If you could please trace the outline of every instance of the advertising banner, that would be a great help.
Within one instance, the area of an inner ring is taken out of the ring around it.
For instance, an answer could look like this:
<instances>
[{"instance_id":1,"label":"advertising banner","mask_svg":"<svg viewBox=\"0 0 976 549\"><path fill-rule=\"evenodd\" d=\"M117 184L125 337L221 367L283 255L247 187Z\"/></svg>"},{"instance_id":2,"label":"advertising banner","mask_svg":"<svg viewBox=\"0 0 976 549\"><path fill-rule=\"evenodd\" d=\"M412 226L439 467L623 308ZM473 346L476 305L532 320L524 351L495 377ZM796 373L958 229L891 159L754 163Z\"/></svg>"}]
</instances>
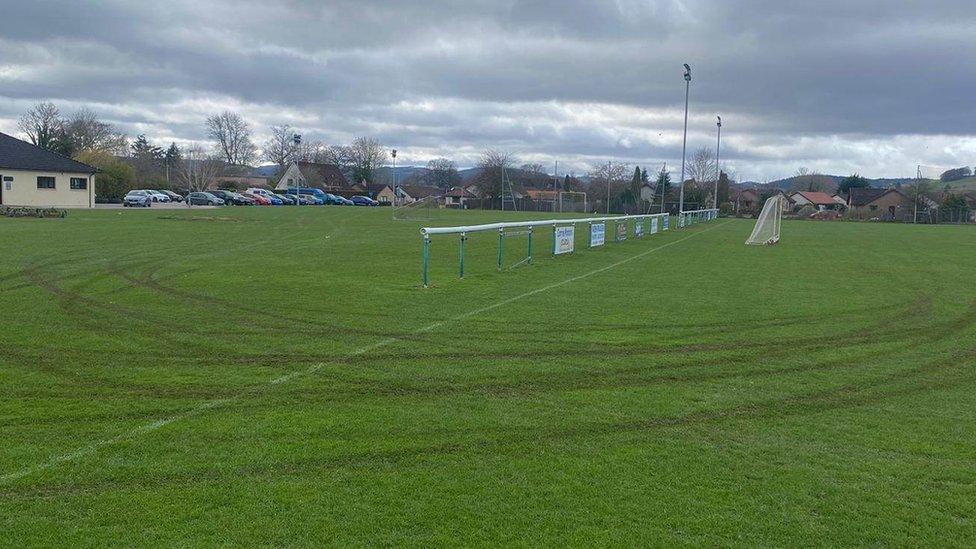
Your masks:
<instances>
[{"instance_id":1,"label":"advertising banner","mask_svg":"<svg viewBox=\"0 0 976 549\"><path fill-rule=\"evenodd\" d=\"M602 246L605 242L605 231L606 225L602 223L598 224L592 224L590 228L591 233L590 236L590 243L591 247Z\"/></svg>"},{"instance_id":2,"label":"advertising banner","mask_svg":"<svg viewBox=\"0 0 976 549\"><path fill-rule=\"evenodd\" d=\"M564 227L557 227L555 230L555 237L554 254L560 254L569 253L574 250L574 242L575 236L574 232L575 226L566 226Z\"/></svg>"},{"instance_id":3,"label":"advertising banner","mask_svg":"<svg viewBox=\"0 0 976 549\"><path fill-rule=\"evenodd\" d=\"M644 233L644 219L639 219L635 221L634 230L634 234L635 238L641 238Z\"/></svg>"},{"instance_id":4,"label":"advertising banner","mask_svg":"<svg viewBox=\"0 0 976 549\"><path fill-rule=\"evenodd\" d=\"M651 218L650 230L650 234L654 234L658 232L658 219L656 216L655 218Z\"/></svg>"},{"instance_id":5,"label":"advertising banner","mask_svg":"<svg viewBox=\"0 0 976 549\"><path fill-rule=\"evenodd\" d=\"M616 240L621 241L626 240L627 236L627 222L617 223L616 228Z\"/></svg>"},{"instance_id":6,"label":"advertising banner","mask_svg":"<svg viewBox=\"0 0 976 549\"><path fill-rule=\"evenodd\" d=\"M669 228L669 223L670 215L663 216L663 220L662 231L667 231Z\"/></svg>"}]
</instances>

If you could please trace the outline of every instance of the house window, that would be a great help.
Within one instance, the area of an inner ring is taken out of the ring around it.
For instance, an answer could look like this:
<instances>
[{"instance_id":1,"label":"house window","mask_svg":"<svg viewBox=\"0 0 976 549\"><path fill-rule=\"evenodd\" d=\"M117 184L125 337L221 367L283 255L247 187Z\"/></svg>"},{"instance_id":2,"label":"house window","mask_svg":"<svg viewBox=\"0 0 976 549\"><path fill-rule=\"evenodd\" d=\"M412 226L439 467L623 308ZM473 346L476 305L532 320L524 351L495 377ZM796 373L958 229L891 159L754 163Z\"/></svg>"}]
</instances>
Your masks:
<instances>
[{"instance_id":1,"label":"house window","mask_svg":"<svg viewBox=\"0 0 976 549\"><path fill-rule=\"evenodd\" d=\"M87 178L70 178L70 189L75 190L83 190L87 189Z\"/></svg>"},{"instance_id":2,"label":"house window","mask_svg":"<svg viewBox=\"0 0 976 549\"><path fill-rule=\"evenodd\" d=\"M39 176L37 179L37 189L55 189L55 177Z\"/></svg>"},{"instance_id":3,"label":"house window","mask_svg":"<svg viewBox=\"0 0 976 549\"><path fill-rule=\"evenodd\" d=\"M874 204L873 204L869 206L870 211L876 211L878 210L878 206Z\"/></svg>"}]
</instances>

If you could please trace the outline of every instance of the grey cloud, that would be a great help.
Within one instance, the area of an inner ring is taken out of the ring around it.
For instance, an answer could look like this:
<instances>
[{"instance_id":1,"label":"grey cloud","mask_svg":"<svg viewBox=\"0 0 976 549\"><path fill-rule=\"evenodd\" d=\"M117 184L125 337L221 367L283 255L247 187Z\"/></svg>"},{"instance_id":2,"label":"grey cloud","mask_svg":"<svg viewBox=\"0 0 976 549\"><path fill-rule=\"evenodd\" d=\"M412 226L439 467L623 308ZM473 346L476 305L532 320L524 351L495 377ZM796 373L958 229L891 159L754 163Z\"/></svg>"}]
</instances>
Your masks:
<instances>
[{"instance_id":1,"label":"grey cloud","mask_svg":"<svg viewBox=\"0 0 976 549\"><path fill-rule=\"evenodd\" d=\"M675 161L680 154L681 62L693 64L691 147L712 146L714 112L727 119L727 159L770 175L801 163L841 172L859 163L884 175L916 161L973 164L976 153L969 147L976 114L970 91L976 84L976 42L969 36L976 23L968 2L896 3L871 0L830 0L803 4L768 0L588 0L418 1L349 0L315 1L287 0L132 2L0 1L7 24L0 40L0 130L11 131L24 106L43 99L70 105L89 105L127 130L178 139L200 139L207 109L233 108L244 113L261 133L277 121L288 121L319 140L340 141L361 134L374 134L420 160L433 153L469 158L484 146L506 147L529 156L560 156L581 166L608 155L636 162ZM871 156L871 147L885 147L885 153Z\"/></svg>"}]
</instances>

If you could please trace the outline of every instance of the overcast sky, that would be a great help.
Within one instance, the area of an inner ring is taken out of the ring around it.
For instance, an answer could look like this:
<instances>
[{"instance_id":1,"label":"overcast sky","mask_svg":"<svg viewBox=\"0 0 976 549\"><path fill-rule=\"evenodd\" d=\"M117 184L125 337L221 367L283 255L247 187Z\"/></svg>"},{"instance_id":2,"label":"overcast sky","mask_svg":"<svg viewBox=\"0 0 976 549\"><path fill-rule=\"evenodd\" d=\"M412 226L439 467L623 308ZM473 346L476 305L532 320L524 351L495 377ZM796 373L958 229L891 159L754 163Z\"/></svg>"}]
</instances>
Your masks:
<instances>
[{"instance_id":1,"label":"overcast sky","mask_svg":"<svg viewBox=\"0 0 976 549\"><path fill-rule=\"evenodd\" d=\"M227 109L240 112L253 125L259 145L271 124L290 123L308 139L342 144L359 135L370 135L399 150L405 164L420 164L441 155L470 166L487 147L516 152L522 161L535 161L580 173L609 158L653 167L680 163L684 90L681 63L693 65L688 148L715 147L715 115L724 117L722 155L743 179L763 180L790 175L800 166L840 175L857 170L870 177L914 175L916 163L939 168L976 164L976 12L971 1L825 0L801 3L778 0L520 0L410 1L352 0L193 0L88 2L0 0L0 131L17 134L16 118L38 100L55 101L66 114L86 106L131 135L143 133L158 144L205 140L205 116Z\"/></svg>"}]
</instances>

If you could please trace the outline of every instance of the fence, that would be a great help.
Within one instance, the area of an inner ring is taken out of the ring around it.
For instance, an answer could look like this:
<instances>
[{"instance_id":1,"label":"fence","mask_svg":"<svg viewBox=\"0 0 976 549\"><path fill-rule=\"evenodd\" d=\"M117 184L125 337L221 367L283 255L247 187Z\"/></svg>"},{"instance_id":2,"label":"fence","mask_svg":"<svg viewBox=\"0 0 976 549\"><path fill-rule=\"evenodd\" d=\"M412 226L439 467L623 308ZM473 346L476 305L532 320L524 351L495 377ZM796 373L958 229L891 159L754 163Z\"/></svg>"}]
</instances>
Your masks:
<instances>
[{"instance_id":1,"label":"fence","mask_svg":"<svg viewBox=\"0 0 976 549\"><path fill-rule=\"evenodd\" d=\"M560 219L496 223L466 226L442 227L426 227L421 229L423 241L423 287L428 288L429 281L431 237L436 235L459 234L459 277L464 279L466 242L470 233L498 231L497 258L498 269L502 270L506 237L511 235L506 232L513 229L527 238L527 256L518 263L531 263L533 258L533 235L541 232L534 229L543 228L551 230L552 238L551 252L553 257L574 251L577 224L588 226L587 247L602 246L609 238L613 241L625 240L629 234L635 237L669 230L671 216L666 213L608 216L575 219ZM681 218L684 226L717 218L717 210L699 210L684 213ZM608 234L607 227L611 222L614 230Z\"/></svg>"}]
</instances>

